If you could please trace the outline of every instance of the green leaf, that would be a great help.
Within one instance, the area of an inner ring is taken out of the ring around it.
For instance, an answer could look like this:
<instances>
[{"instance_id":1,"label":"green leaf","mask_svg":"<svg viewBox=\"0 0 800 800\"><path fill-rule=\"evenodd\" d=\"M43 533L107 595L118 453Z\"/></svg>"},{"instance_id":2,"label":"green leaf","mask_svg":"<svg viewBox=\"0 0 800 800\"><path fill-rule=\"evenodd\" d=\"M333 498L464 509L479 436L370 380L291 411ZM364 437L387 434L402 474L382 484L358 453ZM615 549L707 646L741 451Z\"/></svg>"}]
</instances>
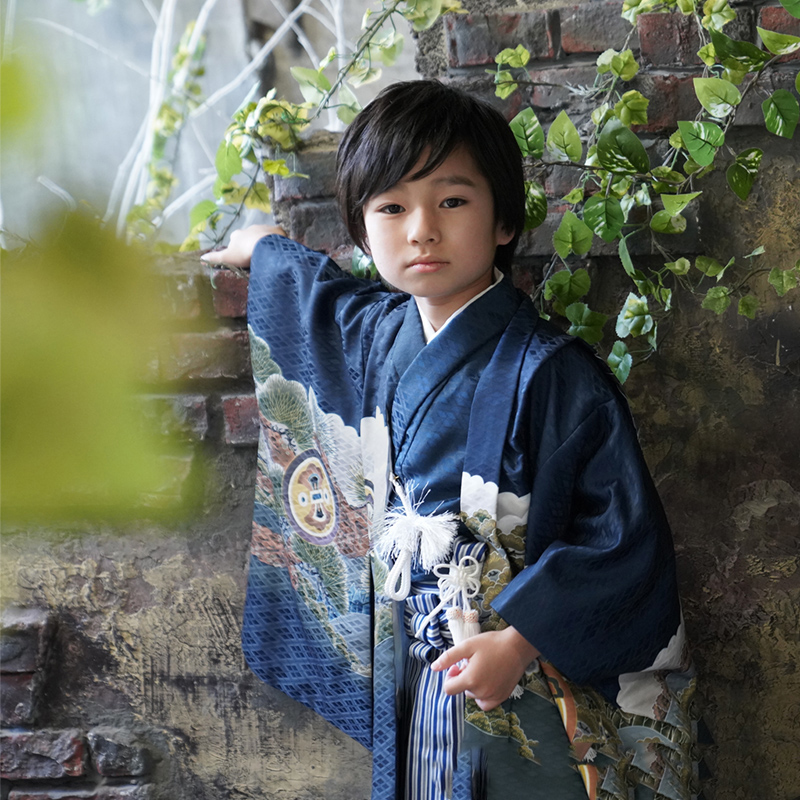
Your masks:
<instances>
[{"instance_id":1,"label":"green leaf","mask_svg":"<svg viewBox=\"0 0 800 800\"><path fill-rule=\"evenodd\" d=\"M706 0L703 6L704 15L702 19L702 26L707 29L721 30L721 28L737 16L726 0Z\"/></svg>"},{"instance_id":2,"label":"green leaf","mask_svg":"<svg viewBox=\"0 0 800 800\"><path fill-rule=\"evenodd\" d=\"M716 63L716 52L713 43L709 43L700 48L697 53L698 57L709 67L714 67Z\"/></svg>"},{"instance_id":3,"label":"green leaf","mask_svg":"<svg viewBox=\"0 0 800 800\"><path fill-rule=\"evenodd\" d=\"M717 314L721 314L730 306L731 302L730 290L726 287L720 286L709 289L702 303L702 308L710 310Z\"/></svg>"},{"instance_id":4,"label":"green leaf","mask_svg":"<svg viewBox=\"0 0 800 800\"><path fill-rule=\"evenodd\" d=\"M700 191L687 194L661 195L662 200L666 211L673 216L681 213L688 204L702 193Z\"/></svg>"},{"instance_id":5,"label":"green leaf","mask_svg":"<svg viewBox=\"0 0 800 800\"><path fill-rule=\"evenodd\" d=\"M591 112L591 119L595 126L599 128L613 116L613 113L608 102L603 103Z\"/></svg>"},{"instance_id":6,"label":"green leaf","mask_svg":"<svg viewBox=\"0 0 800 800\"><path fill-rule=\"evenodd\" d=\"M724 266L714 258L706 256L698 256L695 262L695 267L704 274L709 277L716 277L718 281L727 268L735 261L732 259Z\"/></svg>"},{"instance_id":7,"label":"green leaf","mask_svg":"<svg viewBox=\"0 0 800 800\"><path fill-rule=\"evenodd\" d=\"M603 327L607 320L607 316L591 310L583 303L576 302L569 305L566 309L566 316L571 323L568 333L578 337L590 344L595 344L603 339Z\"/></svg>"},{"instance_id":8,"label":"green leaf","mask_svg":"<svg viewBox=\"0 0 800 800\"><path fill-rule=\"evenodd\" d=\"M190 212L190 227L193 229L203 222L207 220L212 214L218 210L217 204L210 200L203 200L192 208Z\"/></svg>"},{"instance_id":9,"label":"green leaf","mask_svg":"<svg viewBox=\"0 0 800 800\"><path fill-rule=\"evenodd\" d=\"M676 130L670 135L669 140L669 145L677 150L684 149L683 141L679 130Z\"/></svg>"},{"instance_id":10,"label":"green leaf","mask_svg":"<svg viewBox=\"0 0 800 800\"><path fill-rule=\"evenodd\" d=\"M233 144L223 140L219 146L215 158L215 168L222 183L229 183L233 177L242 171L242 160L238 150Z\"/></svg>"},{"instance_id":11,"label":"green leaf","mask_svg":"<svg viewBox=\"0 0 800 800\"><path fill-rule=\"evenodd\" d=\"M648 302L645 297L639 297L630 292L625 303L618 316L616 324L616 334L620 339L630 335L634 337L648 333L654 327L654 321L649 311Z\"/></svg>"},{"instance_id":12,"label":"green leaf","mask_svg":"<svg viewBox=\"0 0 800 800\"><path fill-rule=\"evenodd\" d=\"M785 9L794 17L800 19L800 0L780 0L780 2L784 9Z\"/></svg>"},{"instance_id":13,"label":"green leaf","mask_svg":"<svg viewBox=\"0 0 800 800\"><path fill-rule=\"evenodd\" d=\"M574 273L567 269L559 271L545 283L544 299L548 300L555 299L564 307L570 306L586 294L591 286L591 280L586 269L580 267Z\"/></svg>"},{"instance_id":14,"label":"green leaf","mask_svg":"<svg viewBox=\"0 0 800 800\"><path fill-rule=\"evenodd\" d=\"M403 16L412 23L413 30L418 32L429 29L438 20L442 13L443 9L443 5L442 0L406 0L405 7L402 11Z\"/></svg>"},{"instance_id":15,"label":"green leaf","mask_svg":"<svg viewBox=\"0 0 800 800\"><path fill-rule=\"evenodd\" d=\"M759 34L765 47L772 53L776 55L787 55L796 52L800 50L800 37L780 33L760 28L756 28Z\"/></svg>"},{"instance_id":16,"label":"green leaf","mask_svg":"<svg viewBox=\"0 0 800 800\"><path fill-rule=\"evenodd\" d=\"M565 161L580 162L582 153L582 144L577 129L570 119L566 112L562 110L551 125L547 137L547 148L556 160Z\"/></svg>"},{"instance_id":17,"label":"green leaf","mask_svg":"<svg viewBox=\"0 0 800 800\"><path fill-rule=\"evenodd\" d=\"M629 49L619 53L611 48L603 52L596 60L598 74L610 72L624 81L629 81L638 73L639 66L635 59L631 50Z\"/></svg>"},{"instance_id":18,"label":"green leaf","mask_svg":"<svg viewBox=\"0 0 800 800\"><path fill-rule=\"evenodd\" d=\"M800 105L795 97L788 90L778 89L761 104L767 129L772 133L785 138L792 138L800 116Z\"/></svg>"},{"instance_id":19,"label":"green leaf","mask_svg":"<svg viewBox=\"0 0 800 800\"><path fill-rule=\"evenodd\" d=\"M672 294L672 290L666 287L662 287L659 293L659 297L664 307L665 311L671 311Z\"/></svg>"},{"instance_id":20,"label":"green leaf","mask_svg":"<svg viewBox=\"0 0 800 800\"><path fill-rule=\"evenodd\" d=\"M538 183L534 181L525 181L525 220L523 230L530 230L535 228L543 223L547 215L547 200L545 192L542 186Z\"/></svg>"},{"instance_id":21,"label":"green leaf","mask_svg":"<svg viewBox=\"0 0 800 800\"><path fill-rule=\"evenodd\" d=\"M679 121L678 125L684 144L695 162L702 166L708 166L713 162L718 148L724 144L725 135L720 127L713 123L701 122Z\"/></svg>"},{"instance_id":22,"label":"green leaf","mask_svg":"<svg viewBox=\"0 0 800 800\"><path fill-rule=\"evenodd\" d=\"M571 252L582 256L590 249L593 237L591 229L571 211L566 211L558 228L553 237L554 248L561 258L566 258Z\"/></svg>"},{"instance_id":23,"label":"green leaf","mask_svg":"<svg viewBox=\"0 0 800 800\"><path fill-rule=\"evenodd\" d=\"M496 96L502 99L506 98L515 92L517 88L517 83L510 71L503 70L495 73L495 83L496 87L495 92Z\"/></svg>"},{"instance_id":24,"label":"green leaf","mask_svg":"<svg viewBox=\"0 0 800 800\"><path fill-rule=\"evenodd\" d=\"M269 189L264 183L256 182L247 192L244 198L244 203L246 208L262 211L269 214L271 210L270 194Z\"/></svg>"},{"instance_id":25,"label":"green leaf","mask_svg":"<svg viewBox=\"0 0 800 800\"><path fill-rule=\"evenodd\" d=\"M507 48L501 51L495 58L495 62L500 65L506 65L512 68L522 68L526 66L530 58L530 52L520 44L515 49Z\"/></svg>"},{"instance_id":26,"label":"green leaf","mask_svg":"<svg viewBox=\"0 0 800 800\"><path fill-rule=\"evenodd\" d=\"M688 273L691 265L689 260L684 257L681 257L675 261L666 263L664 266L676 275L684 275Z\"/></svg>"},{"instance_id":27,"label":"green leaf","mask_svg":"<svg viewBox=\"0 0 800 800\"><path fill-rule=\"evenodd\" d=\"M758 307L758 299L753 295L748 295L739 299L738 308L738 314L749 318L750 319L755 319L756 314Z\"/></svg>"},{"instance_id":28,"label":"green leaf","mask_svg":"<svg viewBox=\"0 0 800 800\"><path fill-rule=\"evenodd\" d=\"M777 267L773 268L769 273L768 280L775 290L778 295L782 297L789 291L797 287L800 282L800 269L797 265L789 270L782 270Z\"/></svg>"},{"instance_id":29,"label":"green leaf","mask_svg":"<svg viewBox=\"0 0 800 800\"><path fill-rule=\"evenodd\" d=\"M747 200L757 175L763 154L763 151L757 148L751 148L744 151L737 156L735 162L729 166L726 175L729 186L742 201Z\"/></svg>"},{"instance_id":30,"label":"green leaf","mask_svg":"<svg viewBox=\"0 0 800 800\"><path fill-rule=\"evenodd\" d=\"M713 117L722 118L730 114L741 101L741 94L734 84L719 78L710 78L695 78L693 82L696 94L701 104Z\"/></svg>"},{"instance_id":31,"label":"green leaf","mask_svg":"<svg viewBox=\"0 0 800 800\"><path fill-rule=\"evenodd\" d=\"M308 68L300 67L291 67L290 72L297 82L304 99L308 102L316 104L320 103L323 99L326 93L331 89L331 85L329 81L320 71Z\"/></svg>"},{"instance_id":32,"label":"green leaf","mask_svg":"<svg viewBox=\"0 0 800 800\"><path fill-rule=\"evenodd\" d=\"M566 195L562 199L563 202L574 205L579 203L583 201L584 195L584 191L583 187L579 186L573 189Z\"/></svg>"},{"instance_id":33,"label":"green leaf","mask_svg":"<svg viewBox=\"0 0 800 800\"><path fill-rule=\"evenodd\" d=\"M620 100L614 107L614 111L619 119L628 127L634 124L647 124L647 108L650 101L639 92L632 90L625 93Z\"/></svg>"},{"instance_id":34,"label":"green leaf","mask_svg":"<svg viewBox=\"0 0 800 800\"><path fill-rule=\"evenodd\" d=\"M618 251L625 273L632 277L637 271L633 265L627 246L626 239L622 238L619 242Z\"/></svg>"},{"instance_id":35,"label":"green leaf","mask_svg":"<svg viewBox=\"0 0 800 800\"><path fill-rule=\"evenodd\" d=\"M696 7L696 0L677 0L677 5L682 14L687 15L691 15L695 13Z\"/></svg>"},{"instance_id":36,"label":"green leaf","mask_svg":"<svg viewBox=\"0 0 800 800\"><path fill-rule=\"evenodd\" d=\"M734 40L720 31L712 29L709 32L714 48L717 57L725 67L733 66L739 69L760 70L770 58L770 54L762 50L750 42Z\"/></svg>"},{"instance_id":37,"label":"green leaf","mask_svg":"<svg viewBox=\"0 0 800 800\"><path fill-rule=\"evenodd\" d=\"M375 279L377 276L377 270L371 256L363 251L359 247L355 246L353 250L351 261L351 274L358 278L366 278Z\"/></svg>"},{"instance_id":38,"label":"green leaf","mask_svg":"<svg viewBox=\"0 0 800 800\"><path fill-rule=\"evenodd\" d=\"M618 340L613 346L607 360L608 365L621 384L624 384L629 376L633 360L625 343Z\"/></svg>"},{"instance_id":39,"label":"green leaf","mask_svg":"<svg viewBox=\"0 0 800 800\"><path fill-rule=\"evenodd\" d=\"M650 228L658 233L667 234L676 234L683 233L687 226L687 220L679 214L675 215L671 215L667 210L657 211L650 221Z\"/></svg>"},{"instance_id":40,"label":"green leaf","mask_svg":"<svg viewBox=\"0 0 800 800\"><path fill-rule=\"evenodd\" d=\"M338 94L338 99L339 105L337 109L337 116L345 125L349 125L355 118L361 109L361 105L357 98L350 88L344 83L339 85Z\"/></svg>"},{"instance_id":41,"label":"green leaf","mask_svg":"<svg viewBox=\"0 0 800 800\"><path fill-rule=\"evenodd\" d=\"M658 166L652 170L652 176L658 180L653 185L654 190L660 194L667 192L674 193L678 191L680 187L686 180L684 176L666 166Z\"/></svg>"},{"instance_id":42,"label":"green leaf","mask_svg":"<svg viewBox=\"0 0 800 800\"><path fill-rule=\"evenodd\" d=\"M624 215L619 200L613 197L604 198L595 194L585 203L583 214L583 220L590 228L606 242L610 242L618 237L624 223Z\"/></svg>"},{"instance_id":43,"label":"green leaf","mask_svg":"<svg viewBox=\"0 0 800 800\"><path fill-rule=\"evenodd\" d=\"M752 252L744 256L744 258L752 258L763 254L766 252L766 248L762 245L756 247Z\"/></svg>"},{"instance_id":44,"label":"green leaf","mask_svg":"<svg viewBox=\"0 0 800 800\"><path fill-rule=\"evenodd\" d=\"M643 144L637 135L631 131L618 119L612 119L604 126L597 143L597 154L600 164L608 170L616 172L630 172L647 173L650 168L649 158Z\"/></svg>"},{"instance_id":45,"label":"green leaf","mask_svg":"<svg viewBox=\"0 0 800 800\"><path fill-rule=\"evenodd\" d=\"M598 74L604 74L611 71L612 61L613 58L618 52L612 49L607 49L597 57L596 62L597 70Z\"/></svg>"},{"instance_id":46,"label":"green leaf","mask_svg":"<svg viewBox=\"0 0 800 800\"><path fill-rule=\"evenodd\" d=\"M528 156L539 159L543 156L545 140L544 132L532 108L526 108L514 117L510 123L510 127L515 137L523 156Z\"/></svg>"}]
</instances>

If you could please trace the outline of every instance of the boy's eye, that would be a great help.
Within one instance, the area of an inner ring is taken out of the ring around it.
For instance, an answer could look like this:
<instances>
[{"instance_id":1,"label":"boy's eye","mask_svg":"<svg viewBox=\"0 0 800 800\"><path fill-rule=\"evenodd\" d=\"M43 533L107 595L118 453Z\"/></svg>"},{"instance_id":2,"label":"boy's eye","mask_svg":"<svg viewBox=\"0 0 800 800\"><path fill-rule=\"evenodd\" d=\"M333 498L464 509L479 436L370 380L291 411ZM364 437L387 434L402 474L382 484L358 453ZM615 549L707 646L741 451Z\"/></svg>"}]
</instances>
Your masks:
<instances>
[{"instance_id":1,"label":"boy's eye","mask_svg":"<svg viewBox=\"0 0 800 800\"><path fill-rule=\"evenodd\" d=\"M466 201L461 198L448 198L442 202L442 206L446 208L456 208L462 206Z\"/></svg>"},{"instance_id":2,"label":"boy's eye","mask_svg":"<svg viewBox=\"0 0 800 800\"><path fill-rule=\"evenodd\" d=\"M392 215L401 213L404 210L403 207L398 204L388 204L390 205L383 206L380 210L381 213Z\"/></svg>"}]
</instances>

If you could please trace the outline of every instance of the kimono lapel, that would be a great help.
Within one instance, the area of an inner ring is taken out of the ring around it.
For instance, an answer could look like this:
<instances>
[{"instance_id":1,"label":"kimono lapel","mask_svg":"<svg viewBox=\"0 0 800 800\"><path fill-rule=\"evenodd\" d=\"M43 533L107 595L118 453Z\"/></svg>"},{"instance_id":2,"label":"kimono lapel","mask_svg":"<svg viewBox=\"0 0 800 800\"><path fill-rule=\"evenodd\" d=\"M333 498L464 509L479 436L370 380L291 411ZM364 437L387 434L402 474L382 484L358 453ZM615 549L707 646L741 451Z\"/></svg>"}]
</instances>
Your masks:
<instances>
[{"instance_id":1,"label":"kimono lapel","mask_svg":"<svg viewBox=\"0 0 800 800\"><path fill-rule=\"evenodd\" d=\"M500 337L519 307L521 299L507 278L453 319L443 331L429 343L413 352L423 331L415 303L409 303L406 317L390 356L397 370L397 382L394 386L394 397L388 397L396 471L400 474L408 456L409 447L428 425L440 425L443 415L458 422L462 436L471 413L472 395L481 371L489 361ZM434 408L438 420L427 419L427 412ZM463 383L463 392L457 389L456 382ZM446 396L447 403L438 402Z\"/></svg>"}]
</instances>

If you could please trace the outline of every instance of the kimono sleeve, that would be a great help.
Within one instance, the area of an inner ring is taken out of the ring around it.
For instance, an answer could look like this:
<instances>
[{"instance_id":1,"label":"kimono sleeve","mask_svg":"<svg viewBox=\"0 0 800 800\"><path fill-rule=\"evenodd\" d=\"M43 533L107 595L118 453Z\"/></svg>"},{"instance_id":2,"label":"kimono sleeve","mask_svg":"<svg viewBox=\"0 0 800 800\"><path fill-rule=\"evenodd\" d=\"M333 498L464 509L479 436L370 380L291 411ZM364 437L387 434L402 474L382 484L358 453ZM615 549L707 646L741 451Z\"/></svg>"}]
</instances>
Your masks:
<instances>
[{"instance_id":1,"label":"kimono sleeve","mask_svg":"<svg viewBox=\"0 0 800 800\"><path fill-rule=\"evenodd\" d=\"M268 344L270 358L280 366L284 377L312 388L323 404L335 397L335 411L352 426L361 417L360 397L366 362L376 326L403 297L387 292L379 282L356 278L343 271L328 257L282 236L273 235L264 238L257 244L252 257L248 304L248 323L252 334ZM259 371L254 351L254 371Z\"/></svg>"},{"instance_id":2,"label":"kimono sleeve","mask_svg":"<svg viewBox=\"0 0 800 800\"><path fill-rule=\"evenodd\" d=\"M527 399L527 433L533 466L531 498L526 541L526 566L493 602L494 609L538 648L543 655L573 681L605 687L610 695L617 675L647 668L678 629L680 618L672 540L665 514L641 452L633 422L622 393L599 360L579 347L567 346L541 367Z\"/></svg>"}]
</instances>

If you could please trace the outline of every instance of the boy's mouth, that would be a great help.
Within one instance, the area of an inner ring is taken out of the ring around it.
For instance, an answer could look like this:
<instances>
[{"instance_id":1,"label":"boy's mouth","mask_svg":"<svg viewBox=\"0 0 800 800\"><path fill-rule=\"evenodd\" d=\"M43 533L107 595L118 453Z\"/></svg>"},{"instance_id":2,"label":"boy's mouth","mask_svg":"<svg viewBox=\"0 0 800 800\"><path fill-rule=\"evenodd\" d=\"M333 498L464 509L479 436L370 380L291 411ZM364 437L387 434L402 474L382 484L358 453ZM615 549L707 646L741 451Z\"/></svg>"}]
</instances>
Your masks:
<instances>
[{"instance_id":1,"label":"boy's mouth","mask_svg":"<svg viewBox=\"0 0 800 800\"><path fill-rule=\"evenodd\" d=\"M444 267L448 262L431 258L426 257L413 261L408 268L420 272L434 272Z\"/></svg>"}]
</instances>

